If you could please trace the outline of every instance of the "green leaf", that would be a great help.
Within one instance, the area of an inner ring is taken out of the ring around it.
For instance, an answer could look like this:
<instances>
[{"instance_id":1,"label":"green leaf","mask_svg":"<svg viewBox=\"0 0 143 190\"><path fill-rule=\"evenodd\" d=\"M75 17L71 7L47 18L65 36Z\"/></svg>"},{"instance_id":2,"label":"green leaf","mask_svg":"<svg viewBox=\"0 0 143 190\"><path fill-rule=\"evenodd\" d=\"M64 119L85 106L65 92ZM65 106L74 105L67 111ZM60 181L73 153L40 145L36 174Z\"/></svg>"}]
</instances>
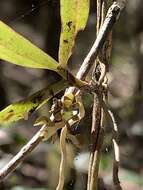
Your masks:
<instances>
[{"instance_id":1,"label":"green leaf","mask_svg":"<svg viewBox=\"0 0 143 190\"><path fill-rule=\"evenodd\" d=\"M0 124L6 125L19 120L22 119L28 119L28 116L36 110L38 109L50 99L54 96L59 92L64 89L68 86L68 82L64 80L61 80L61 81L54 83L43 89L37 92L25 99L12 104L13 105L10 105L1 111L0 112Z\"/></svg>"},{"instance_id":2,"label":"green leaf","mask_svg":"<svg viewBox=\"0 0 143 190\"><path fill-rule=\"evenodd\" d=\"M77 34L79 31L84 29L85 28L89 12L89 0L60 0L60 10L62 26L61 34L60 38L59 57L59 62L64 66L62 67L66 67L67 62L72 53L72 51L74 44L75 38Z\"/></svg>"},{"instance_id":3,"label":"green leaf","mask_svg":"<svg viewBox=\"0 0 143 190\"><path fill-rule=\"evenodd\" d=\"M68 72L67 68L62 68L60 63L59 65L58 62L48 55L43 51L34 45L29 41L17 33L8 26L2 22L0 20L0 59L2 59L11 63L26 67L35 68L49 69L55 71L60 75L66 80L70 80L69 82L72 82L74 85L81 86L85 84L81 81L75 78L72 74Z\"/></svg>"},{"instance_id":4,"label":"green leaf","mask_svg":"<svg viewBox=\"0 0 143 190\"><path fill-rule=\"evenodd\" d=\"M37 68L48 69L52 70L57 71L57 63L53 58L48 55L43 51L39 48L34 45L29 41L13 30L8 26L1 21L0 22L0 59L2 59L11 63L26 67Z\"/></svg>"}]
</instances>

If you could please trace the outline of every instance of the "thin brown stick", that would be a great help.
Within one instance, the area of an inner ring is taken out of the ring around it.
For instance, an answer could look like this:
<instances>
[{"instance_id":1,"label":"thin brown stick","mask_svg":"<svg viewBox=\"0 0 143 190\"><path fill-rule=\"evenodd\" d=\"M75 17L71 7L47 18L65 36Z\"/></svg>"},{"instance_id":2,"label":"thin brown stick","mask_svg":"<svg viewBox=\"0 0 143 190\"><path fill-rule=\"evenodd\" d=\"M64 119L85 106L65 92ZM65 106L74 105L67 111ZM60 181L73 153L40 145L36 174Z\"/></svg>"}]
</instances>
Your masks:
<instances>
[{"instance_id":1,"label":"thin brown stick","mask_svg":"<svg viewBox=\"0 0 143 190\"><path fill-rule=\"evenodd\" d=\"M94 153L91 153L90 156L88 170L88 175L87 186L87 190L90 190L91 179L92 173L92 168L94 157Z\"/></svg>"},{"instance_id":2,"label":"thin brown stick","mask_svg":"<svg viewBox=\"0 0 143 190\"><path fill-rule=\"evenodd\" d=\"M98 173L99 165L99 161L100 149L102 147L98 145L100 144L101 146L100 140L101 140L100 136L101 128L101 108L100 103L97 96L95 94L94 97L94 102L93 106L92 121L91 138L91 150L90 161L89 166L88 183L88 190L97 189Z\"/></svg>"},{"instance_id":3,"label":"thin brown stick","mask_svg":"<svg viewBox=\"0 0 143 190\"><path fill-rule=\"evenodd\" d=\"M108 109L108 112L112 121L113 127L113 138L112 140L114 153L113 168L113 182L115 189L116 190L122 190L122 188L120 184L119 176L119 172L120 156L120 152L118 143L118 139L119 135L118 132L118 128L117 123L114 116L112 112Z\"/></svg>"},{"instance_id":4,"label":"thin brown stick","mask_svg":"<svg viewBox=\"0 0 143 190\"><path fill-rule=\"evenodd\" d=\"M27 155L42 141L43 137L41 135L41 131L38 131L38 133L24 146L16 156L12 158L8 164L3 167L0 171L0 181L1 181L16 168L19 163L22 162ZM45 127L44 125L41 129L43 129L41 130L45 129Z\"/></svg>"},{"instance_id":5,"label":"thin brown stick","mask_svg":"<svg viewBox=\"0 0 143 190\"><path fill-rule=\"evenodd\" d=\"M112 29L115 23L119 17L119 15L121 11L121 9L118 3L114 2L109 9L107 13L106 17L102 26L99 31L98 35L91 49L84 60L76 76L78 79L82 79L83 80L86 76L94 63L95 60L98 54L98 53L102 47L107 38L108 35Z\"/></svg>"},{"instance_id":6,"label":"thin brown stick","mask_svg":"<svg viewBox=\"0 0 143 190\"><path fill-rule=\"evenodd\" d=\"M101 128L99 134L98 138L97 141L98 139L96 150L95 149L94 154L92 152L91 156L93 154L93 158L91 172L90 188L88 189L92 190L96 190L98 187L98 179L99 173L98 175L100 161L101 153L102 143L103 145L104 130L105 129Z\"/></svg>"},{"instance_id":7,"label":"thin brown stick","mask_svg":"<svg viewBox=\"0 0 143 190\"><path fill-rule=\"evenodd\" d=\"M62 122L58 122L58 124L54 127L49 127L49 128L45 125L44 124L41 128L33 137L17 154L0 170L0 181L3 181L5 177L6 177L17 167L19 163L21 163L32 150L37 147L40 142L45 138L44 135L44 131L47 134L48 131L48 135L47 137L46 135L47 139L51 137L54 133L56 133L57 130L63 126L64 126L64 123Z\"/></svg>"},{"instance_id":8,"label":"thin brown stick","mask_svg":"<svg viewBox=\"0 0 143 190\"><path fill-rule=\"evenodd\" d=\"M100 94L99 96L100 102L106 115L111 123L113 127L113 140L112 138L114 153L113 169L113 182L115 189L116 190L122 190L122 188L120 184L119 175L118 173L119 171L120 156L119 151L118 139L119 135L118 132L118 128L117 123L113 114L106 104L105 103L100 97Z\"/></svg>"},{"instance_id":9,"label":"thin brown stick","mask_svg":"<svg viewBox=\"0 0 143 190\"><path fill-rule=\"evenodd\" d=\"M97 94L94 93L94 100L92 116L92 120L91 139L91 143L93 147L91 151L89 167L88 174L88 181L87 190L96 190L98 185L98 179L99 167L101 151L102 146L103 142L103 129L102 131L103 123L103 113L100 102L98 98ZM94 64L94 68L92 74L93 79L98 83L101 84L104 80L104 78L106 74L107 69L105 68L107 67L106 58L104 60L103 57L105 57L107 49L104 48L105 44L104 44L102 48L99 52L98 56ZM96 26L97 36L100 30L100 27L102 27L104 19L105 19L105 11L107 11L107 7L105 7L105 2L101 0L97 0L97 24ZM98 74L97 69L101 70L100 71L100 75ZM102 98L104 97L103 93L102 95L101 93ZM104 62L102 61L103 59L104 61Z\"/></svg>"},{"instance_id":10,"label":"thin brown stick","mask_svg":"<svg viewBox=\"0 0 143 190\"><path fill-rule=\"evenodd\" d=\"M113 169L113 182L115 189L116 190L122 190L122 188L120 184L119 175L118 177L119 167L120 160L119 155L119 147L117 142L114 138L112 141L113 142L114 154Z\"/></svg>"}]
</instances>

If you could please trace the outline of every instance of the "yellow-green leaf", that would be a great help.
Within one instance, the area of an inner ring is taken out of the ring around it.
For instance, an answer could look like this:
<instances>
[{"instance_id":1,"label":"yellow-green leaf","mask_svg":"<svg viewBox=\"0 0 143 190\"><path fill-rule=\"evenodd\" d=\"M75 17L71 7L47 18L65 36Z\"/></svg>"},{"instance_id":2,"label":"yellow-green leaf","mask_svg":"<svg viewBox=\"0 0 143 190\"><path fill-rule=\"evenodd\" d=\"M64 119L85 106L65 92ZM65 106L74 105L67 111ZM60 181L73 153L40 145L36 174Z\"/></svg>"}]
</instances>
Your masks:
<instances>
[{"instance_id":1,"label":"yellow-green leaf","mask_svg":"<svg viewBox=\"0 0 143 190\"><path fill-rule=\"evenodd\" d=\"M34 45L29 41L23 37L1 21L0 22L0 59L22 66L26 67L37 68L48 69L52 70L57 71L57 63L53 58L48 55L43 51L39 48Z\"/></svg>"},{"instance_id":2,"label":"yellow-green leaf","mask_svg":"<svg viewBox=\"0 0 143 190\"><path fill-rule=\"evenodd\" d=\"M1 111L0 112L0 125L6 125L19 120L22 119L28 119L28 116L36 110L38 109L50 99L59 92L64 89L68 86L68 82L64 80L61 80L61 81L54 83L43 89L39 91L25 99L12 104L7 107Z\"/></svg>"},{"instance_id":3,"label":"yellow-green leaf","mask_svg":"<svg viewBox=\"0 0 143 190\"><path fill-rule=\"evenodd\" d=\"M60 65L61 63L63 67L66 67L67 62L72 53L72 51L74 44L75 38L78 31L82 30L85 28L89 12L89 0L60 0L60 11L62 26L61 34L60 39L59 55L59 59Z\"/></svg>"}]
</instances>

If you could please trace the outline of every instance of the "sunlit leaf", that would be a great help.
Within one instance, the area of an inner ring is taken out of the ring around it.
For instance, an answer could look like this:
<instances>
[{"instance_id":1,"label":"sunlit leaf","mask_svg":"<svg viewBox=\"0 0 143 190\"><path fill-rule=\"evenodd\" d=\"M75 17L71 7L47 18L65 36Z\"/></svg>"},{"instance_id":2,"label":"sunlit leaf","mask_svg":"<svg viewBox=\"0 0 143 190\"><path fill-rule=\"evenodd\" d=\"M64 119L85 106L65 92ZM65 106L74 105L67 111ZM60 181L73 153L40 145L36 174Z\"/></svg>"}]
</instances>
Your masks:
<instances>
[{"instance_id":1,"label":"sunlit leaf","mask_svg":"<svg viewBox=\"0 0 143 190\"><path fill-rule=\"evenodd\" d=\"M37 68L48 69L52 70L57 71L57 63L53 58L48 55L43 51L39 48L34 45L29 41L23 37L1 21L0 22L0 59L7 61L11 63L26 67Z\"/></svg>"},{"instance_id":2,"label":"sunlit leaf","mask_svg":"<svg viewBox=\"0 0 143 190\"><path fill-rule=\"evenodd\" d=\"M61 80L61 81L54 83L43 89L39 91L25 99L12 104L13 105L10 105L1 111L0 112L0 124L6 125L19 120L22 119L28 119L28 116L36 110L38 109L50 99L59 92L64 89L68 86L68 82L66 81Z\"/></svg>"},{"instance_id":3,"label":"sunlit leaf","mask_svg":"<svg viewBox=\"0 0 143 190\"><path fill-rule=\"evenodd\" d=\"M68 60L72 53L72 50L73 48L76 35L78 32L79 31L84 29L86 25L87 20L89 11L89 0L60 0L60 10L62 26L60 39L59 56L59 62L65 66L66 66Z\"/></svg>"}]
</instances>

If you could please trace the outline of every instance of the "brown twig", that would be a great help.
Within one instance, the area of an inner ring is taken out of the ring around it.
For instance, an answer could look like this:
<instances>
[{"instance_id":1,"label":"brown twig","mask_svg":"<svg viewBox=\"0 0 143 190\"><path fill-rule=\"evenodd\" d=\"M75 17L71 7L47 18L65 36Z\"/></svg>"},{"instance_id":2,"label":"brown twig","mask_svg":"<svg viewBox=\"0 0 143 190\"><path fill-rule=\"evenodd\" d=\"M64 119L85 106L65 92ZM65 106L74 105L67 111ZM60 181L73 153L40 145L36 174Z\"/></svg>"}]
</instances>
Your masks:
<instances>
[{"instance_id":1,"label":"brown twig","mask_svg":"<svg viewBox=\"0 0 143 190\"><path fill-rule=\"evenodd\" d=\"M98 174L99 164L100 151L101 145L102 143L100 142L101 138L100 131L101 133L101 108L100 103L95 93L94 98L94 100L92 116L92 122L91 137L91 141L90 145L91 150L89 166L88 175L88 179L87 190L89 190L96 189L97 187Z\"/></svg>"},{"instance_id":2,"label":"brown twig","mask_svg":"<svg viewBox=\"0 0 143 190\"><path fill-rule=\"evenodd\" d=\"M104 132L103 125L103 111L97 94L95 92L94 94L94 100L92 116L92 121L91 138L92 150L91 150L89 166L88 175L88 179L87 190L96 190L98 185L98 179L99 167L101 151L102 146L104 137L103 132ZM106 41L103 46L102 49L101 48L94 64L94 68L92 73L92 77L94 81L100 85L102 85L102 82L104 82L106 74L107 69L106 69L108 64L107 61L106 56L108 48L105 48L105 44L107 44L107 42L108 38L107 37ZM96 24L97 36L99 32L101 27L102 27L105 16L107 9L107 7L104 0L97 0L97 26ZM105 93L101 92L101 98L104 98L104 94Z\"/></svg>"},{"instance_id":3,"label":"brown twig","mask_svg":"<svg viewBox=\"0 0 143 190\"><path fill-rule=\"evenodd\" d=\"M93 45L83 62L76 76L78 79L82 79L83 80L86 76L93 65L96 58L103 45L106 40L108 35L112 29L115 23L119 17L119 15L121 11L121 9L118 3L114 2L111 6L108 11L105 19L103 24L100 29L97 37Z\"/></svg>"},{"instance_id":4,"label":"brown twig","mask_svg":"<svg viewBox=\"0 0 143 190\"><path fill-rule=\"evenodd\" d=\"M41 131L38 131L38 133L23 147L17 155L12 158L8 164L3 167L0 171L0 181L1 181L16 168L19 163L22 162L27 155L42 141L43 137L41 135ZM46 127L45 126L41 128L42 130Z\"/></svg>"},{"instance_id":5,"label":"brown twig","mask_svg":"<svg viewBox=\"0 0 143 190\"><path fill-rule=\"evenodd\" d=\"M105 113L113 127L113 138L112 138L114 153L113 169L113 182L115 189L116 190L122 190L122 187L121 187L118 173L119 169L120 158L119 151L118 139L119 135L118 132L118 128L117 123L113 114L106 104L105 103L100 97L100 94L99 96L100 102L102 106Z\"/></svg>"},{"instance_id":6,"label":"brown twig","mask_svg":"<svg viewBox=\"0 0 143 190\"><path fill-rule=\"evenodd\" d=\"M119 175L118 177L119 167L120 160L119 155L119 147L117 141L114 139L112 139L113 143L114 150L114 154L113 169L113 182L115 189L116 190L122 190L122 188L120 184Z\"/></svg>"},{"instance_id":7,"label":"brown twig","mask_svg":"<svg viewBox=\"0 0 143 190\"><path fill-rule=\"evenodd\" d=\"M0 170L0 181L3 181L5 177L6 177L17 167L19 163L21 163L32 150L37 147L39 143L43 141L45 137L44 136L44 132L48 133L47 139L51 137L57 130L63 126L64 126L64 124L63 122L59 122L55 127L50 127L48 129L46 125L43 125L41 128L33 137L17 154Z\"/></svg>"}]
</instances>

